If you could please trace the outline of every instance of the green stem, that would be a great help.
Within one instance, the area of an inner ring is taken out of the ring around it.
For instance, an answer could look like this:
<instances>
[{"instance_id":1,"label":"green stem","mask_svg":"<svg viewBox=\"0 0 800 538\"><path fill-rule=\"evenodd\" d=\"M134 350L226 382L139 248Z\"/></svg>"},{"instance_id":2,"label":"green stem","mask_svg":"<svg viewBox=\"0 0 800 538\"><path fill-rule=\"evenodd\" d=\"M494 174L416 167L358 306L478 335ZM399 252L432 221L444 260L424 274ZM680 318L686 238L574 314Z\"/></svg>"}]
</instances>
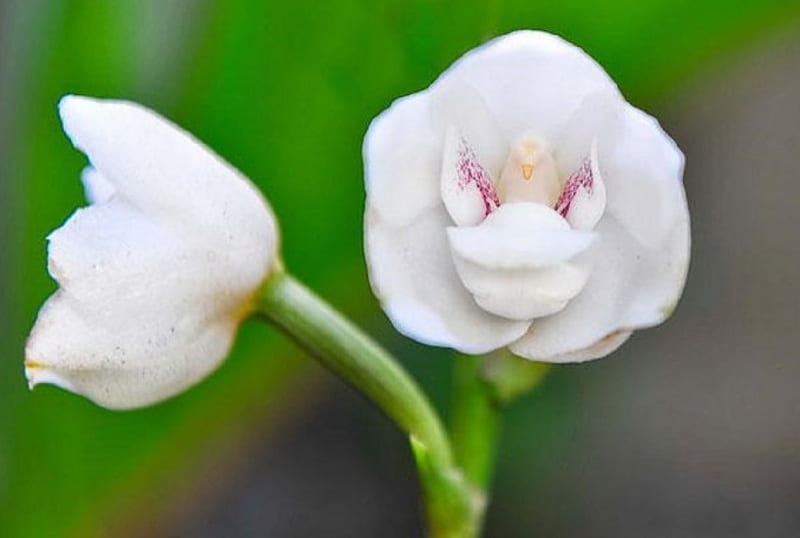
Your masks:
<instances>
[{"instance_id":1,"label":"green stem","mask_svg":"<svg viewBox=\"0 0 800 538\"><path fill-rule=\"evenodd\" d=\"M392 356L345 318L293 277L278 268L263 286L257 307L257 314L271 321L334 373L355 387L376 404L409 435L425 495L431 535L436 538L470 538L477 504L474 493L465 481L459 469L455 467L449 440L436 412L420 388Z\"/></svg>"},{"instance_id":2,"label":"green stem","mask_svg":"<svg viewBox=\"0 0 800 538\"><path fill-rule=\"evenodd\" d=\"M507 406L520 396L529 392L541 383L549 369L549 365L531 362L514 356L506 351L500 351L485 357L459 356L454 360L453 395L451 414L451 436L456 464L462 468L467 480L479 494L483 502L477 505L473 517L472 538L480 535L488 502L503 414Z\"/></svg>"},{"instance_id":3,"label":"green stem","mask_svg":"<svg viewBox=\"0 0 800 538\"><path fill-rule=\"evenodd\" d=\"M488 487L492 478L497 442L501 429L502 411L493 398L491 388L481 377L482 361L480 357L460 356L454 360L453 395L451 419L451 436L456 462L464 471L466 478L474 485L484 491Z\"/></svg>"}]
</instances>

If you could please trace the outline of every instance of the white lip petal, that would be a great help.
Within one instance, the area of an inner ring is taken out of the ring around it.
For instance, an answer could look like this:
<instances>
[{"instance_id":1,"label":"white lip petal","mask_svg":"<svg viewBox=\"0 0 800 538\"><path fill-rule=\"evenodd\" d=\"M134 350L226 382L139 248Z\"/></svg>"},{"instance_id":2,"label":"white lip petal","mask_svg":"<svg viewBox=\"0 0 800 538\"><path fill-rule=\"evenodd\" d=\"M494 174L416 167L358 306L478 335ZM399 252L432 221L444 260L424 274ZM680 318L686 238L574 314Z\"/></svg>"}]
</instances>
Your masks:
<instances>
[{"instance_id":1,"label":"white lip petal","mask_svg":"<svg viewBox=\"0 0 800 538\"><path fill-rule=\"evenodd\" d=\"M587 248L594 238L594 234L571 230L567 222L553 210L542 205L530 203L503 204L478 226L466 227L448 227L448 235L450 246L454 253L466 260L489 269L515 269L544 267L568 260Z\"/></svg>"},{"instance_id":2,"label":"white lip petal","mask_svg":"<svg viewBox=\"0 0 800 538\"><path fill-rule=\"evenodd\" d=\"M367 212L366 252L371 284L385 311L400 332L427 344L451 347L467 353L484 353L507 344L522 335L530 325L530 321L513 321L487 313L476 304L470 294L462 285L457 275L448 249L445 228L450 220L441 206L418 217L413 223L399 229L384 221L375 213Z\"/></svg>"},{"instance_id":3,"label":"white lip petal","mask_svg":"<svg viewBox=\"0 0 800 538\"><path fill-rule=\"evenodd\" d=\"M447 233L457 272L463 284L482 308L496 315L517 320L528 320L553 314L564 308L569 300L579 293L586 281L588 272L567 262L589 246L593 238L592 234L570 230L563 218L547 207L531 203L503 204L478 227L449 227Z\"/></svg>"},{"instance_id":4,"label":"white lip petal","mask_svg":"<svg viewBox=\"0 0 800 538\"><path fill-rule=\"evenodd\" d=\"M578 294L586 283L588 274L586 270L567 263L560 263L542 268L516 269L508 270L488 269L464 259L456 254L454 260L458 274L462 282L482 308L490 313L510 319L523 321L550 315L562 310L570 300Z\"/></svg>"},{"instance_id":5,"label":"white lip petal","mask_svg":"<svg viewBox=\"0 0 800 538\"><path fill-rule=\"evenodd\" d=\"M250 311L254 295L276 262L278 240L276 223L267 204L247 180L192 137L153 112L132 103L73 97L63 99L60 108L66 129L76 145L86 151L94 166L86 168L82 176L91 206L76 211L63 226L49 235L48 268L60 288L43 306L26 345L26 373L31 384L50 383L69 389L109 408L133 408L157 402L191 386L215 368L226 356L240 321Z\"/></svg>"}]
</instances>

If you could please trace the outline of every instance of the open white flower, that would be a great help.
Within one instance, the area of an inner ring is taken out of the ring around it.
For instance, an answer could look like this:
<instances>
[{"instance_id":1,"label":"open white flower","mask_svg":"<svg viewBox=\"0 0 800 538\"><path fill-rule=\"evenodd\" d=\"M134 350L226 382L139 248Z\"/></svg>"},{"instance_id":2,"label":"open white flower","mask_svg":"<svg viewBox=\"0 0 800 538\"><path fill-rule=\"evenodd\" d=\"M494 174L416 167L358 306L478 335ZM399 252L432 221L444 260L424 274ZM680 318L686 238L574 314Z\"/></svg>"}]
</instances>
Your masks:
<instances>
[{"instance_id":1,"label":"open white flower","mask_svg":"<svg viewBox=\"0 0 800 538\"><path fill-rule=\"evenodd\" d=\"M69 96L62 99L59 109L64 128L74 145L88 156L91 164L81 175L90 206L76 211L63 226L49 235L49 271L59 284L59 290L43 305L26 347L26 372L30 385L52 383L85 396L99 404L111 408L133 408L162 400L192 385L213 370L227 354L240 321L250 312L256 291L276 264L278 233L274 217L265 200L248 180L185 131L153 112L134 103Z\"/></svg>"},{"instance_id":2,"label":"open white flower","mask_svg":"<svg viewBox=\"0 0 800 538\"><path fill-rule=\"evenodd\" d=\"M567 362L600 358L620 346L633 330L658 324L671 313L683 289L689 260L689 217L682 183L683 155L654 119L627 103L604 70L580 49L547 32L519 31L497 39L463 56L428 89L399 100L374 120L365 139L366 189L366 248L371 284L397 330L421 342L451 347L467 353L482 353L506 346L520 356L540 361Z\"/></svg>"}]
</instances>

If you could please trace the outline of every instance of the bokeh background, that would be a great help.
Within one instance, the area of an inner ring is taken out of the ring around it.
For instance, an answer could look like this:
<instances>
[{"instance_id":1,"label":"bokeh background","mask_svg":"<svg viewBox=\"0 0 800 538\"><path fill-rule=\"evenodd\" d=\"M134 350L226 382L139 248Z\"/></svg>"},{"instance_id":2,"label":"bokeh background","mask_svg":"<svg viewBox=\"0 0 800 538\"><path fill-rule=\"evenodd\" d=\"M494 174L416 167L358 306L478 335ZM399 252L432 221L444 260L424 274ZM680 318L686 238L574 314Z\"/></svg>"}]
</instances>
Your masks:
<instances>
[{"instance_id":1,"label":"bokeh background","mask_svg":"<svg viewBox=\"0 0 800 538\"><path fill-rule=\"evenodd\" d=\"M248 175L269 196L283 227L285 260L292 271L358 321L398 355L446 413L452 355L411 343L391 330L369 290L362 256L361 219L363 204L361 140L370 119L397 97L423 88L462 53L490 38L516 28L540 28L558 33L586 49L606 67L631 102L657 115L688 155L686 185L693 217L693 263L684 299L669 323L638 335L611 358L587 365L558 367L542 388L513 407L506 422L487 537L788 537L800 535L800 360L797 353L800 202L800 1L605 0L317 1L219 0L0 0L0 536L11 538L80 537L406 537L422 535L414 472L404 439L383 416L268 327L248 322L225 367L190 392L154 408L124 413L109 412L53 387L27 391L22 374L23 342L41 302L55 287L45 271L46 235L83 202L78 175L85 161L61 132L54 105L66 93L131 98L160 111L200 137Z\"/></svg>"}]
</instances>

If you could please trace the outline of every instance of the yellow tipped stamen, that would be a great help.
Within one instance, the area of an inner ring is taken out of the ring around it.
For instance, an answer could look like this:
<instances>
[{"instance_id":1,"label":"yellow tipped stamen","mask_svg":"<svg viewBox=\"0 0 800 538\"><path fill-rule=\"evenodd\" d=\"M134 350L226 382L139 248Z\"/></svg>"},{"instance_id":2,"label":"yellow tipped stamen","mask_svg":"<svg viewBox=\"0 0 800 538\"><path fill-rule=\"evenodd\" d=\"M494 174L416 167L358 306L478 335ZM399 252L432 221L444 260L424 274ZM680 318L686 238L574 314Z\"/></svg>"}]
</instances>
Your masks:
<instances>
[{"instance_id":1,"label":"yellow tipped stamen","mask_svg":"<svg viewBox=\"0 0 800 538\"><path fill-rule=\"evenodd\" d=\"M534 168L535 167L531 164L524 164L521 166L522 170L523 177L526 181L530 181L532 177Z\"/></svg>"},{"instance_id":2,"label":"yellow tipped stamen","mask_svg":"<svg viewBox=\"0 0 800 538\"><path fill-rule=\"evenodd\" d=\"M549 145L541 139L528 133L524 133L511 144L506 161L497 184L497 190L502 203L529 202L538 203L553 207L557 201L561 191L561 185L553 156Z\"/></svg>"},{"instance_id":3,"label":"yellow tipped stamen","mask_svg":"<svg viewBox=\"0 0 800 538\"><path fill-rule=\"evenodd\" d=\"M34 361L30 360L24 360L24 365L26 369L38 369L43 367L43 365Z\"/></svg>"}]
</instances>

